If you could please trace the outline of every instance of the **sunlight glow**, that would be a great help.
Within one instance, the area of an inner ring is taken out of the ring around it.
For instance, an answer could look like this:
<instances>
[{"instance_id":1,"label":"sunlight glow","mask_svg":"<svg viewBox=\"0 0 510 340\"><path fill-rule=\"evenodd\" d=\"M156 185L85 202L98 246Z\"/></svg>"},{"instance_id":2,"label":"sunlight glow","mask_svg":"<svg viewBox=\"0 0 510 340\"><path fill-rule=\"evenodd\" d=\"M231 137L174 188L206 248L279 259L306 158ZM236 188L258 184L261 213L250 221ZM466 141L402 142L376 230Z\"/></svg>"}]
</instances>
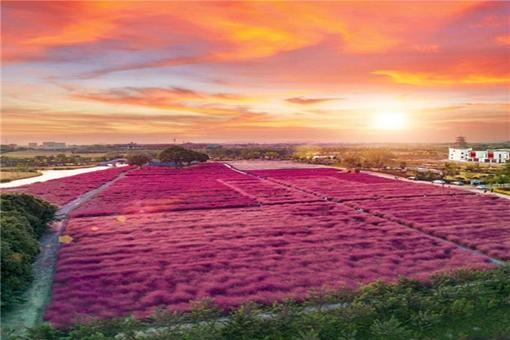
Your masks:
<instances>
[{"instance_id":1,"label":"sunlight glow","mask_svg":"<svg viewBox=\"0 0 510 340\"><path fill-rule=\"evenodd\" d=\"M407 115L402 111L397 111L389 109L387 111L386 109L376 113L373 119L372 126L374 129L383 130L401 130L407 128L408 124L408 119Z\"/></svg>"}]
</instances>

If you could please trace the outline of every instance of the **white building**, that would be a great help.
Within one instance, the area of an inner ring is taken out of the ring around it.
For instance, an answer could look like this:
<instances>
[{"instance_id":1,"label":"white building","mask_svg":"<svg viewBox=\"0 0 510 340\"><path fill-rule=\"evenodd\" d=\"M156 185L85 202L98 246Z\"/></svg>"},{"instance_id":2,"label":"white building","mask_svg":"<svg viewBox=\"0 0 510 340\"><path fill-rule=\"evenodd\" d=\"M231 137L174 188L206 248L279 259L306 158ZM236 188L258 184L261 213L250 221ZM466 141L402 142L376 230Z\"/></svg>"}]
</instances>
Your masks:
<instances>
[{"instance_id":1,"label":"white building","mask_svg":"<svg viewBox=\"0 0 510 340\"><path fill-rule=\"evenodd\" d=\"M510 149L481 150L472 150L472 148L449 148L449 160L454 161L462 161L484 163L505 163L510 161Z\"/></svg>"},{"instance_id":2,"label":"white building","mask_svg":"<svg viewBox=\"0 0 510 340\"><path fill-rule=\"evenodd\" d=\"M470 148L449 148L449 160L456 161L467 161L469 152L473 149Z\"/></svg>"}]
</instances>

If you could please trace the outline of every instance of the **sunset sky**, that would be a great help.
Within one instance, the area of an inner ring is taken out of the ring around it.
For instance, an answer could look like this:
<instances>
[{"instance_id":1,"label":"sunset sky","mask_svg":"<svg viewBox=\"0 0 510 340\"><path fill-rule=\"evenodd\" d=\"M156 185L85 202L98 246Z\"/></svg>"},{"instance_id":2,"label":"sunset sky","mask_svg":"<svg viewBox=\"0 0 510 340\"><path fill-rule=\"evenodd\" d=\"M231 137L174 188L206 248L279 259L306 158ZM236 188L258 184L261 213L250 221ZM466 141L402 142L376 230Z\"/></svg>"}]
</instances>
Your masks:
<instances>
[{"instance_id":1,"label":"sunset sky","mask_svg":"<svg viewBox=\"0 0 510 340\"><path fill-rule=\"evenodd\" d=\"M2 1L2 143L25 143L51 140L82 144L131 142L162 143L174 140L198 142L445 142L463 134L470 141L510 141L510 3L499 2L210 2L16 2Z\"/></svg>"}]
</instances>

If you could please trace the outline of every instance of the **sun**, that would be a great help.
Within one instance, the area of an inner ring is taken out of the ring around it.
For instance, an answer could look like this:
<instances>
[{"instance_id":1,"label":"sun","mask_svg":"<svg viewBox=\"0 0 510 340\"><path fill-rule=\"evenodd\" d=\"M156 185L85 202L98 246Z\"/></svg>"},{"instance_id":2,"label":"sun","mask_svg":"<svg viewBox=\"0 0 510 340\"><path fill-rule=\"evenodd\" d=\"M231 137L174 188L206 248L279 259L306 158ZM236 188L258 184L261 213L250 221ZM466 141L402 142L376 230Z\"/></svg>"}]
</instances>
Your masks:
<instances>
[{"instance_id":1,"label":"sun","mask_svg":"<svg viewBox=\"0 0 510 340\"><path fill-rule=\"evenodd\" d=\"M406 113L402 111L398 111L389 109L390 110L382 110L376 113L373 118L372 125L373 129L384 130L401 130L407 128L408 124L408 118Z\"/></svg>"}]
</instances>

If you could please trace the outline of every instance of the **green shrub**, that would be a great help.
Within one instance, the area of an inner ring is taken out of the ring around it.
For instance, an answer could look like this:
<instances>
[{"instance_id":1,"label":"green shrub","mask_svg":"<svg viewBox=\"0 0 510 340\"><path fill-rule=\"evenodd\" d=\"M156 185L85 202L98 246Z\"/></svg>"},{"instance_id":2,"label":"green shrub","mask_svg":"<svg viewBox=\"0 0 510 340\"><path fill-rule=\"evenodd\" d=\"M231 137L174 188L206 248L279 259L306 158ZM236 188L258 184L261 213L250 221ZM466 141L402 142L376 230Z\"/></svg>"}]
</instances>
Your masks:
<instances>
[{"instance_id":1,"label":"green shrub","mask_svg":"<svg viewBox=\"0 0 510 340\"><path fill-rule=\"evenodd\" d=\"M403 326L400 321L392 317L388 321L375 320L370 329L371 332L376 339L391 339L396 340L400 339L405 340L411 338L411 332Z\"/></svg>"},{"instance_id":2,"label":"green shrub","mask_svg":"<svg viewBox=\"0 0 510 340\"><path fill-rule=\"evenodd\" d=\"M0 217L1 237L1 308L4 309L16 303L19 303L21 299L21 294L28 286L32 279L32 264L39 251L39 246L38 239L47 229L48 223L53 217L56 211L55 207L41 200L26 194L2 194L0 197L0 205L1 213Z\"/></svg>"},{"instance_id":3,"label":"green shrub","mask_svg":"<svg viewBox=\"0 0 510 340\"><path fill-rule=\"evenodd\" d=\"M28 285L32 278L31 265L39 250L38 242L34 237L30 226L27 219L17 213L4 213L0 216L1 234L1 273L2 277L1 286L1 304L2 308L13 303L19 302L19 295Z\"/></svg>"},{"instance_id":4,"label":"green shrub","mask_svg":"<svg viewBox=\"0 0 510 340\"><path fill-rule=\"evenodd\" d=\"M0 196L0 210L2 214L8 212L16 212L25 217L28 221L36 238L39 238L47 229L48 222L52 220L57 210L55 206L47 202L27 194L5 193Z\"/></svg>"}]
</instances>

